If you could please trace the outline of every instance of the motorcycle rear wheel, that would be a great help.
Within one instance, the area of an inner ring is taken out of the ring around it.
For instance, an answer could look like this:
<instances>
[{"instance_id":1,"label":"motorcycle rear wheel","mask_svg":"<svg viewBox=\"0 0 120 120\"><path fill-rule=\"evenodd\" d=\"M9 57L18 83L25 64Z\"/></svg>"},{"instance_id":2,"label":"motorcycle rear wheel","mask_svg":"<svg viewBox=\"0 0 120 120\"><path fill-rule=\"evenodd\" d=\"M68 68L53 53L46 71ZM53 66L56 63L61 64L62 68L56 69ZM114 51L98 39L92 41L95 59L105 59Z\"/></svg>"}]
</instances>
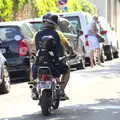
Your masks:
<instances>
[{"instance_id":1,"label":"motorcycle rear wheel","mask_svg":"<svg viewBox=\"0 0 120 120\"><path fill-rule=\"evenodd\" d=\"M47 116L51 114L51 107L52 103L51 105L52 101L51 91L47 90L44 90L40 99L41 110L43 115Z\"/></svg>"}]
</instances>

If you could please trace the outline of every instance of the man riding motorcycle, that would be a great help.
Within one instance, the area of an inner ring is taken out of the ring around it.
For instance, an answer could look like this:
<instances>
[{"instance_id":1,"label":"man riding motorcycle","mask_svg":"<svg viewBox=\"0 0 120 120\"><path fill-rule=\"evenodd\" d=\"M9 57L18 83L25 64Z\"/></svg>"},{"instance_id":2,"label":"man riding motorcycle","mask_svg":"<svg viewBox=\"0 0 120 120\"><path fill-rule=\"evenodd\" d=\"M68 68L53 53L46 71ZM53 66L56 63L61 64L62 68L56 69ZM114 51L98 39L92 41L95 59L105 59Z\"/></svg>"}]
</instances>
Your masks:
<instances>
[{"instance_id":1,"label":"man riding motorcycle","mask_svg":"<svg viewBox=\"0 0 120 120\"><path fill-rule=\"evenodd\" d=\"M57 73L56 70L55 69L56 75L55 73L54 77L59 78L60 78L61 75L61 79L60 82L63 83L62 86L62 90L61 99L64 100L69 99L65 93L64 90L69 80L70 74L69 66L65 63L67 62L65 61L60 62L59 59L61 57L65 56L65 50L71 54L69 55L76 55L67 39L63 34L62 32L56 30L57 27L59 23L59 16L55 14L51 13L48 13L43 16L43 27L35 36L35 38L33 42L35 42L35 44L36 50L34 51L38 51L40 49L40 45L39 43L42 38L42 37L47 36L52 36L54 39L56 43L55 47L52 49L54 49L53 53L54 51L54 56L58 63L59 63L56 68L57 68ZM33 75L33 80L37 78L37 71L35 63L32 67Z\"/></svg>"}]
</instances>

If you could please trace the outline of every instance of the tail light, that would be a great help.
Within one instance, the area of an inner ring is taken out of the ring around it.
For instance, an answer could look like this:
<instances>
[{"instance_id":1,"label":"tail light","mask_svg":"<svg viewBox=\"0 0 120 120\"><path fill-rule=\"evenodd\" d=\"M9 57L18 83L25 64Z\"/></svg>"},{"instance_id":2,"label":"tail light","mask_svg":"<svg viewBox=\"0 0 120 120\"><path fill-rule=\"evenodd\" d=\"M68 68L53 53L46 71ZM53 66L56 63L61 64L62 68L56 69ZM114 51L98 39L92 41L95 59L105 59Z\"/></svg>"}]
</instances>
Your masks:
<instances>
[{"instance_id":1,"label":"tail light","mask_svg":"<svg viewBox=\"0 0 120 120\"><path fill-rule=\"evenodd\" d=\"M89 37L87 36L89 35L85 35L85 38Z\"/></svg>"},{"instance_id":2,"label":"tail light","mask_svg":"<svg viewBox=\"0 0 120 120\"><path fill-rule=\"evenodd\" d=\"M89 43L87 39L85 42L85 46L89 46Z\"/></svg>"},{"instance_id":3,"label":"tail light","mask_svg":"<svg viewBox=\"0 0 120 120\"><path fill-rule=\"evenodd\" d=\"M19 56L24 56L28 53L29 49L28 45L26 41L27 40L20 40L19 45Z\"/></svg>"},{"instance_id":4,"label":"tail light","mask_svg":"<svg viewBox=\"0 0 120 120\"><path fill-rule=\"evenodd\" d=\"M102 35L107 34L107 30L104 30L102 31L101 32Z\"/></svg>"},{"instance_id":5,"label":"tail light","mask_svg":"<svg viewBox=\"0 0 120 120\"><path fill-rule=\"evenodd\" d=\"M40 81L49 81L50 80L48 76L45 74L43 74L39 76Z\"/></svg>"}]
</instances>

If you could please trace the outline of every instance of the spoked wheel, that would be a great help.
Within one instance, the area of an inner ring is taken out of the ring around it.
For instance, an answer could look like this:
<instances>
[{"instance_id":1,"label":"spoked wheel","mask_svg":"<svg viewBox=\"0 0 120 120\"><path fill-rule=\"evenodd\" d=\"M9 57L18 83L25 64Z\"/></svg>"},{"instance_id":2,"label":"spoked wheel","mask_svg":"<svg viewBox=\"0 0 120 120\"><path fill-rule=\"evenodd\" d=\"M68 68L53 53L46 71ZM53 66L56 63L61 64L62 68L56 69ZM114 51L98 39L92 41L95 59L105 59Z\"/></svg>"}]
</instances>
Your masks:
<instances>
[{"instance_id":1,"label":"spoked wheel","mask_svg":"<svg viewBox=\"0 0 120 120\"><path fill-rule=\"evenodd\" d=\"M3 69L2 78L3 80L1 85L0 86L0 94L8 93L10 90L10 78L9 73L7 69L7 66L4 65Z\"/></svg>"}]
</instances>

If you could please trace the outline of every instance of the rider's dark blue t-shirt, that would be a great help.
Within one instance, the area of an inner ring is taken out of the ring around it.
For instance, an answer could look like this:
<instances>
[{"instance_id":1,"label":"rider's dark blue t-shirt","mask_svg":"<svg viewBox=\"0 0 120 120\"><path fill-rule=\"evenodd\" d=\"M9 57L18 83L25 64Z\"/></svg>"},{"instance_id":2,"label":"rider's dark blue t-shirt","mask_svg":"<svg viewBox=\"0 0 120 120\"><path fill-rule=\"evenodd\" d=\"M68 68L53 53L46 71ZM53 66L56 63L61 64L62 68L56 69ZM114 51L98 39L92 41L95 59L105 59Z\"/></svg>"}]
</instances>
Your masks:
<instances>
[{"instance_id":1,"label":"rider's dark blue t-shirt","mask_svg":"<svg viewBox=\"0 0 120 120\"><path fill-rule=\"evenodd\" d=\"M49 36L49 35L53 37L54 38L56 43L54 48L53 49L53 50L55 57L59 57L64 55L64 49L60 41L60 39L59 35L56 30L55 30L51 28L44 28L38 32L35 37L35 40L36 50L39 50L40 49L39 42L43 36Z\"/></svg>"}]
</instances>

